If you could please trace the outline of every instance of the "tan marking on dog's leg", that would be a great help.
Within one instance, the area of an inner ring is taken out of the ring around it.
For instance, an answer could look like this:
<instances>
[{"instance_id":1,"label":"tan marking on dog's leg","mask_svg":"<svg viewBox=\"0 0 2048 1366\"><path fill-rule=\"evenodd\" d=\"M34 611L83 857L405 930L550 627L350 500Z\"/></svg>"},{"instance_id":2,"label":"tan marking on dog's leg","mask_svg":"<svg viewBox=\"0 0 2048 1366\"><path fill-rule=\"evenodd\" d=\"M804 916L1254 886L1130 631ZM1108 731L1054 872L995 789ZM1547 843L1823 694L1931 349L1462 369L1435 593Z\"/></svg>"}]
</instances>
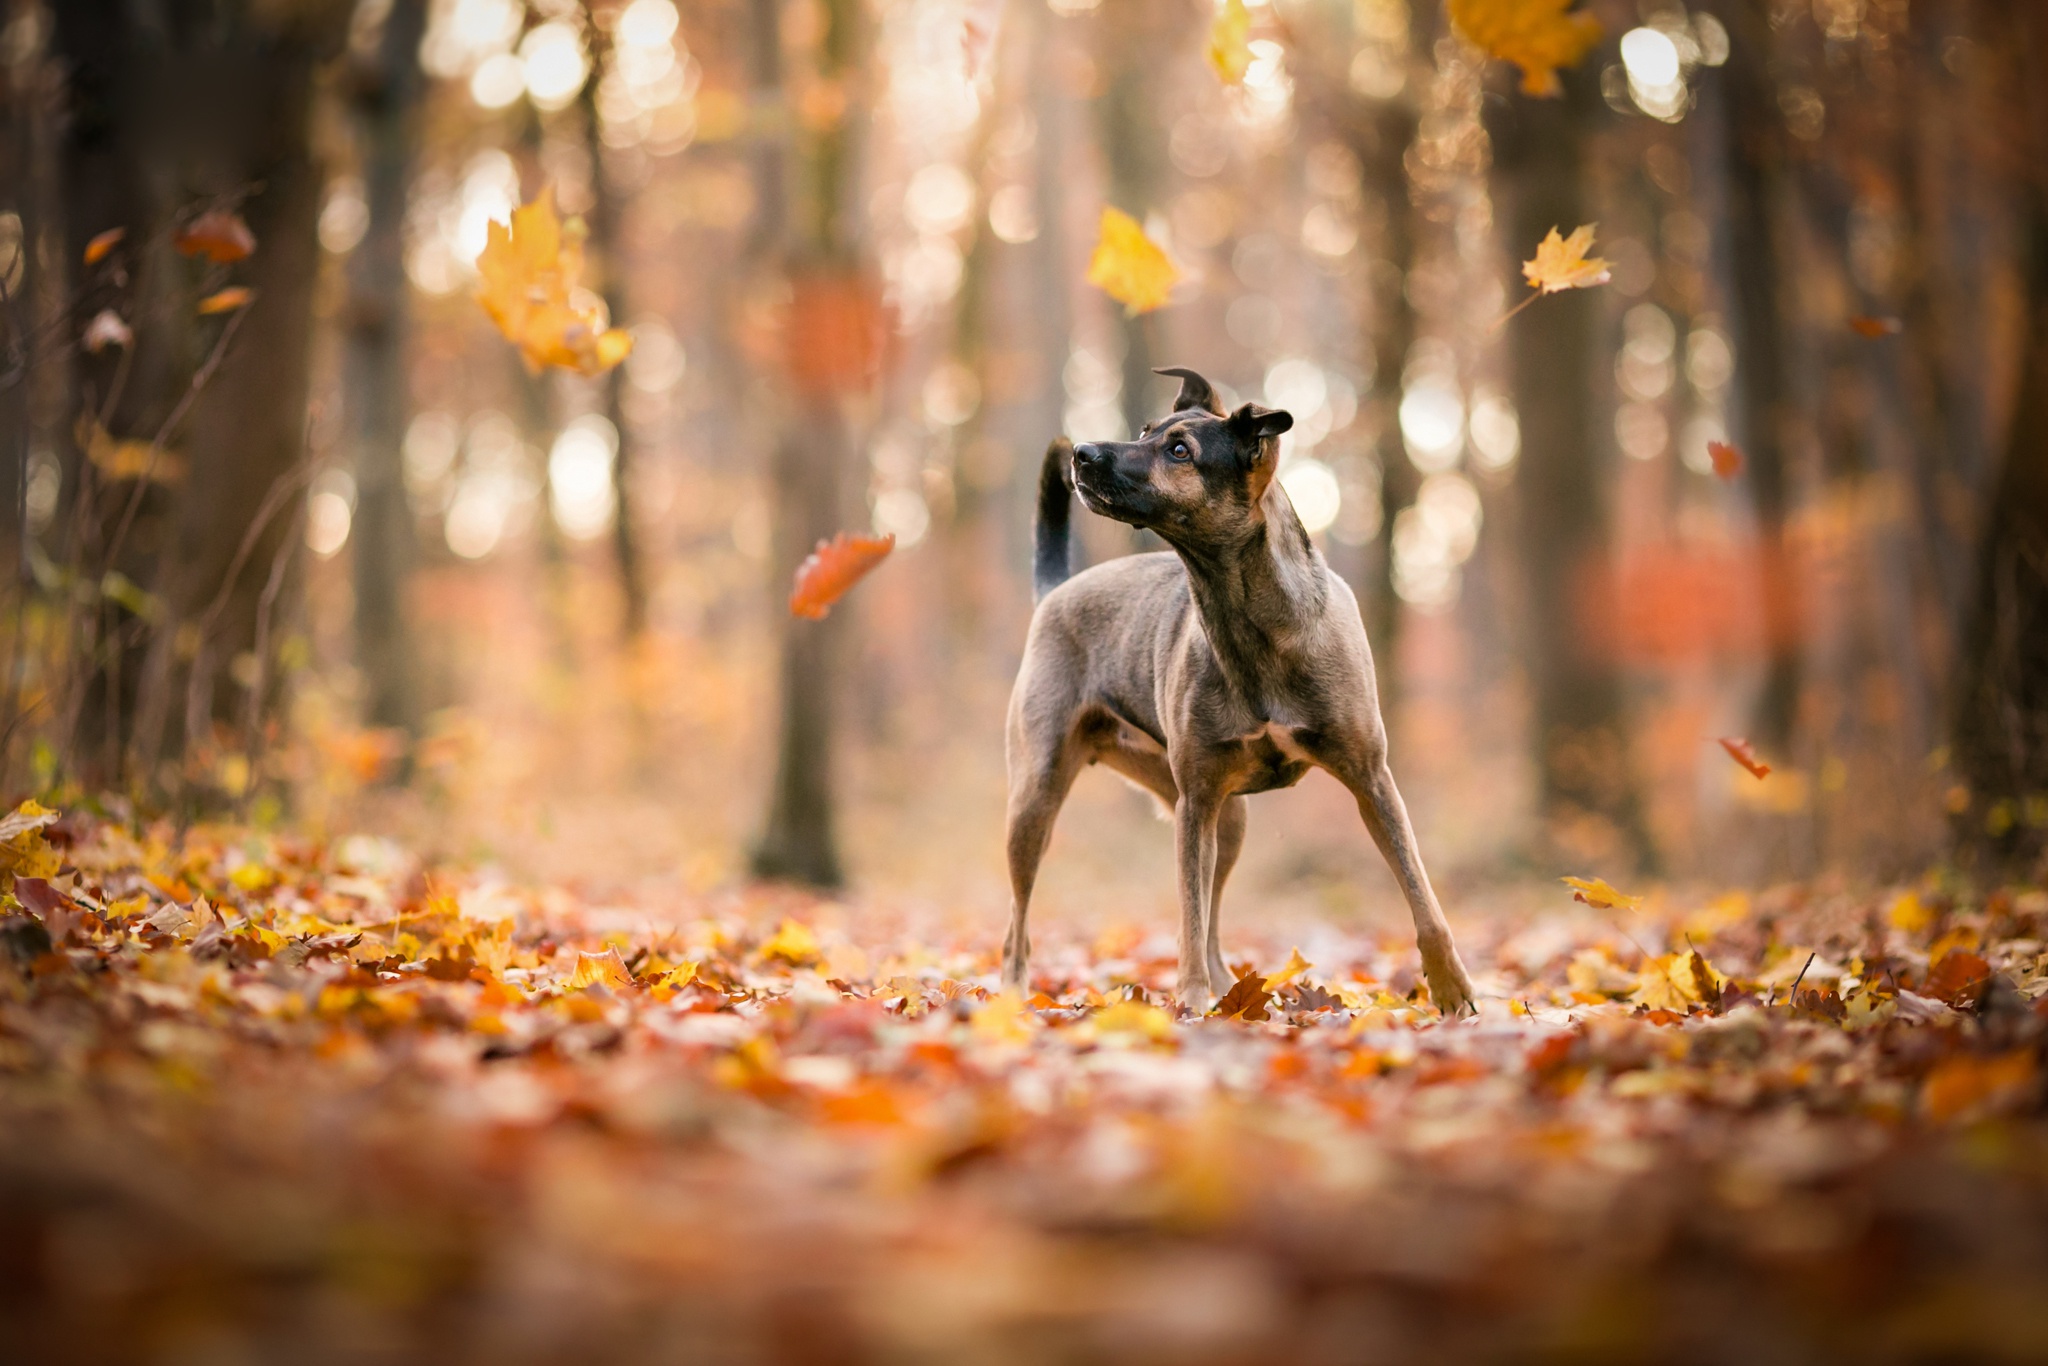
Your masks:
<instances>
[{"instance_id":1,"label":"tan marking on dog's leg","mask_svg":"<svg viewBox=\"0 0 2048 1366\"><path fill-rule=\"evenodd\" d=\"M1242 850L1248 819L1248 799L1242 795L1233 795L1224 802L1218 820L1215 874L1206 919L1206 956L1212 989L1221 991L1230 983L1230 971L1220 949L1220 902L1225 884Z\"/></svg>"},{"instance_id":2,"label":"tan marking on dog's leg","mask_svg":"<svg viewBox=\"0 0 2048 1366\"><path fill-rule=\"evenodd\" d=\"M1184 790L1174 812L1182 919L1179 942L1177 994L1183 1008L1197 1014L1206 1014L1216 999L1206 955L1207 909L1214 883L1217 863L1217 828L1220 804L1192 796Z\"/></svg>"},{"instance_id":3,"label":"tan marking on dog's leg","mask_svg":"<svg viewBox=\"0 0 2048 1366\"><path fill-rule=\"evenodd\" d=\"M1037 872L1059 811L1081 765L1071 743L1049 762L1036 763L1012 782L1006 825L1008 869L1013 892L1012 913L1004 948L1002 975L1003 986L1022 992L1028 989L1029 949L1027 926L1028 908Z\"/></svg>"},{"instance_id":4,"label":"tan marking on dog's leg","mask_svg":"<svg viewBox=\"0 0 2048 1366\"><path fill-rule=\"evenodd\" d=\"M1434 1005L1447 1017L1476 1012L1471 981L1457 953L1449 927L1429 881L1405 806L1383 757L1355 776L1339 775L1356 795L1363 820L1400 884L1411 911L1424 972Z\"/></svg>"}]
</instances>

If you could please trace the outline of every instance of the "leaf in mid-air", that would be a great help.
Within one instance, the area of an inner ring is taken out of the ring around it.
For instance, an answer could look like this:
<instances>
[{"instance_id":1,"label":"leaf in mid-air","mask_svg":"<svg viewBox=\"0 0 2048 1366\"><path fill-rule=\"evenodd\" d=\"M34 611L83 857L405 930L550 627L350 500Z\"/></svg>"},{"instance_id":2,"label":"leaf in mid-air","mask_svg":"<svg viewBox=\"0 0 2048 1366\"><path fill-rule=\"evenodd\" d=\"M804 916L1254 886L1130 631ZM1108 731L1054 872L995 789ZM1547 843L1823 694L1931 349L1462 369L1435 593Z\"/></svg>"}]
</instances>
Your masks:
<instances>
[{"instance_id":1,"label":"leaf in mid-air","mask_svg":"<svg viewBox=\"0 0 2048 1366\"><path fill-rule=\"evenodd\" d=\"M89 241L83 253L83 264L87 266L95 265L107 257L112 251L126 236L126 227L116 227L97 234Z\"/></svg>"},{"instance_id":2,"label":"leaf in mid-air","mask_svg":"<svg viewBox=\"0 0 2048 1366\"><path fill-rule=\"evenodd\" d=\"M1294 980L1314 964L1305 959L1298 948L1292 949L1288 960L1277 973L1265 976L1264 983L1267 990L1274 991Z\"/></svg>"},{"instance_id":3,"label":"leaf in mid-air","mask_svg":"<svg viewBox=\"0 0 2048 1366\"><path fill-rule=\"evenodd\" d=\"M1242 82L1250 63L1249 37L1251 28L1251 19L1244 0L1225 0L1212 23L1207 53L1211 63L1225 84L1236 85Z\"/></svg>"},{"instance_id":4,"label":"leaf in mid-air","mask_svg":"<svg viewBox=\"0 0 2048 1366\"><path fill-rule=\"evenodd\" d=\"M1707 447L1714 474L1724 480L1731 480L1739 473L1746 460L1739 449L1727 442L1711 441Z\"/></svg>"},{"instance_id":5,"label":"leaf in mid-air","mask_svg":"<svg viewBox=\"0 0 2048 1366\"><path fill-rule=\"evenodd\" d=\"M1164 306L1181 274L1163 250L1146 235L1139 221L1113 207L1105 206L1102 214L1099 240L1088 267L1087 283L1095 285L1125 306L1128 314L1135 316Z\"/></svg>"},{"instance_id":6,"label":"leaf in mid-air","mask_svg":"<svg viewBox=\"0 0 2048 1366\"><path fill-rule=\"evenodd\" d=\"M1579 226L1567 239L1554 226L1538 247L1535 258L1524 263L1523 270L1528 283L1545 294L1607 283L1611 277L1609 263L1603 259L1586 255L1593 245L1596 224Z\"/></svg>"},{"instance_id":7,"label":"leaf in mid-air","mask_svg":"<svg viewBox=\"0 0 2048 1366\"><path fill-rule=\"evenodd\" d=\"M478 300L506 338L518 346L530 370L537 374L549 364L593 376L620 364L631 350L631 337L624 330L608 327L602 300L578 286L583 264L580 221L563 224L556 214L551 188L532 203L515 210L510 226L494 221L487 228L487 244L476 262L480 278Z\"/></svg>"},{"instance_id":8,"label":"leaf in mid-air","mask_svg":"<svg viewBox=\"0 0 2048 1366\"><path fill-rule=\"evenodd\" d=\"M842 532L829 541L821 541L797 569L789 609L794 616L817 620L826 618L832 605L894 549L894 533L878 537Z\"/></svg>"},{"instance_id":9,"label":"leaf in mid-air","mask_svg":"<svg viewBox=\"0 0 2048 1366\"><path fill-rule=\"evenodd\" d=\"M228 264L247 258L257 248L254 235L241 217L232 211L217 209L204 213L180 230L174 239L174 247L184 255L204 258L216 264Z\"/></svg>"},{"instance_id":10,"label":"leaf in mid-air","mask_svg":"<svg viewBox=\"0 0 2048 1366\"><path fill-rule=\"evenodd\" d=\"M232 286L218 291L202 299L197 306L197 312L202 315L212 315L236 311L250 304L255 296L251 289L241 286Z\"/></svg>"},{"instance_id":11,"label":"leaf in mid-air","mask_svg":"<svg viewBox=\"0 0 2048 1366\"><path fill-rule=\"evenodd\" d=\"M1562 92L1556 70L1575 65L1601 40L1602 27L1598 20L1585 12L1570 12L1574 0L1447 0L1447 13L1457 33L1492 57L1512 62L1521 68L1523 93L1546 98Z\"/></svg>"},{"instance_id":12,"label":"leaf in mid-air","mask_svg":"<svg viewBox=\"0 0 2048 1366\"><path fill-rule=\"evenodd\" d=\"M1720 737L1717 742L1735 761L1759 780L1768 776L1772 771L1771 766L1757 759L1751 744L1747 739L1733 737Z\"/></svg>"},{"instance_id":13,"label":"leaf in mid-air","mask_svg":"<svg viewBox=\"0 0 2048 1366\"><path fill-rule=\"evenodd\" d=\"M1600 879L1584 879L1568 876L1559 880L1574 889L1574 898L1596 908L1634 910L1640 908L1643 898L1638 895L1629 895L1619 891Z\"/></svg>"},{"instance_id":14,"label":"leaf in mid-air","mask_svg":"<svg viewBox=\"0 0 2048 1366\"><path fill-rule=\"evenodd\" d=\"M1859 335L1867 339L1876 339L1899 334L1903 329L1903 323L1895 317L1880 317L1864 315L1859 315L1849 319L1848 326Z\"/></svg>"}]
</instances>

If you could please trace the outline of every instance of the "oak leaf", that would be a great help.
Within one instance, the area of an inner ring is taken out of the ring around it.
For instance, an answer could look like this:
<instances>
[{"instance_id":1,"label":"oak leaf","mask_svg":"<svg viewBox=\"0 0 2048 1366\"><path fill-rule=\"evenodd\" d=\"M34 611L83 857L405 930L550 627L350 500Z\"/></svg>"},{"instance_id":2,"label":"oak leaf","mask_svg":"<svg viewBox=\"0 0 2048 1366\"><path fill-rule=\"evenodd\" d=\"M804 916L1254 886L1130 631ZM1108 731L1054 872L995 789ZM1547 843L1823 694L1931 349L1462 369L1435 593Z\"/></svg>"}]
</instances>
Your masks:
<instances>
[{"instance_id":1,"label":"oak leaf","mask_svg":"<svg viewBox=\"0 0 2048 1366\"><path fill-rule=\"evenodd\" d=\"M538 375L549 364L592 376L623 362L632 347L631 337L625 331L607 326L603 301L578 286L583 264L581 223L575 219L566 225L557 217L551 188L532 203L515 210L510 225L494 221L488 225L486 246L476 262L481 282L476 297L505 337L518 346L529 370Z\"/></svg>"},{"instance_id":2,"label":"oak leaf","mask_svg":"<svg viewBox=\"0 0 2048 1366\"><path fill-rule=\"evenodd\" d=\"M1558 228L1554 226L1539 245L1534 259L1524 262L1523 269L1527 282L1544 294L1605 284L1611 279L1610 263L1601 258L1588 258L1586 254L1592 247L1597 224L1580 225L1569 237L1561 237Z\"/></svg>"},{"instance_id":3,"label":"oak leaf","mask_svg":"<svg viewBox=\"0 0 2048 1366\"><path fill-rule=\"evenodd\" d=\"M230 210L216 209L202 214L179 231L174 238L175 249L187 256L202 257L216 264L229 264L248 258L256 249L256 239L246 223L239 215Z\"/></svg>"},{"instance_id":4,"label":"oak leaf","mask_svg":"<svg viewBox=\"0 0 2048 1366\"><path fill-rule=\"evenodd\" d=\"M1537 97L1555 96L1562 91L1556 70L1577 64L1602 37L1602 25L1590 14L1570 11L1574 0L1448 0L1447 13L1457 33L1492 57L1514 63L1522 70L1522 92Z\"/></svg>"},{"instance_id":5,"label":"oak leaf","mask_svg":"<svg viewBox=\"0 0 2048 1366\"><path fill-rule=\"evenodd\" d=\"M1641 896L1622 893L1601 879L1584 879L1568 876L1559 880L1574 889L1574 899L1596 908L1609 909L1635 910L1641 907L1643 900Z\"/></svg>"},{"instance_id":6,"label":"oak leaf","mask_svg":"<svg viewBox=\"0 0 2048 1366\"><path fill-rule=\"evenodd\" d=\"M1732 480L1741 470L1745 462L1742 452L1731 443L1720 441L1709 441L1707 448L1714 474L1724 480Z\"/></svg>"},{"instance_id":7,"label":"oak leaf","mask_svg":"<svg viewBox=\"0 0 2048 1366\"><path fill-rule=\"evenodd\" d=\"M1747 739L1736 737L1721 737L1716 741L1736 762L1761 781L1772 772L1771 766L1757 759L1751 744Z\"/></svg>"},{"instance_id":8,"label":"oak leaf","mask_svg":"<svg viewBox=\"0 0 2048 1366\"><path fill-rule=\"evenodd\" d=\"M1135 316L1164 306L1181 273L1161 248L1151 240L1137 220L1113 207L1105 206L1102 213L1099 239L1092 255L1086 280L1126 306L1127 315Z\"/></svg>"},{"instance_id":9,"label":"oak leaf","mask_svg":"<svg viewBox=\"0 0 2048 1366\"><path fill-rule=\"evenodd\" d=\"M1975 1005L1991 975L1990 965L1981 955L1965 950L1950 950L1936 961L1925 985L1923 994L1960 1009Z\"/></svg>"},{"instance_id":10,"label":"oak leaf","mask_svg":"<svg viewBox=\"0 0 2048 1366\"><path fill-rule=\"evenodd\" d=\"M895 548L894 533L878 537L841 532L828 542L822 540L797 569L789 609L794 616L822 621L836 602Z\"/></svg>"},{"instance_id":11,"label":"oak leaf","mask_svg":"<svg viewBox=\"0 0 2048 1366\"><path fill-rule=\"evenodd\" d=\"M1242 82L1250 63L1249 37L1251 28L1251 17L1243 0L1226 0L1212 23L1207 50L1209 61L1225 84L1236 85Z\"/></svg>"},{"instance_id":12,"label":"oak leaf","mask_svg":"<svg viewBox=\"0 0 2048 1366\"><path fill-rule=\"evenodd\" d=\"M1266 1004L1274 994L1265 988L1262 976L1253 970L1240 978L1218 1002L1210 1013L1214 1016L1259 1021L1268 1019Z\"/></svg>"}]
</instances>

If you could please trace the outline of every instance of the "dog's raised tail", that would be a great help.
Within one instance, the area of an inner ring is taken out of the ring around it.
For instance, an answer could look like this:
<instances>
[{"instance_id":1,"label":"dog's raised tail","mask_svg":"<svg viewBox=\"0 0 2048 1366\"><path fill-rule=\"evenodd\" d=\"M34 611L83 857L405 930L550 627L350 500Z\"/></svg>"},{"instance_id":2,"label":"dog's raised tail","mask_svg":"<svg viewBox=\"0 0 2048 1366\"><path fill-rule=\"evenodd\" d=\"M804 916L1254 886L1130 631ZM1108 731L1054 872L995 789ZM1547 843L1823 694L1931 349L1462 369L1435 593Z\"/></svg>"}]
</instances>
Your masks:
<instances>
[{"instance_id":1,"label":"dog's raised tail","mask_svg":"<svg viewBox=\"0 0 2048 1366\"><path fill-rule=\"evenodd\" d=\"M1063 436L1054 440L1047 449L1041 470L1035 534L1034 600L1041 599L1070 576L1070 525L1073 494L1071 484L1072 443Z\"/></svg>"}]
</instances>

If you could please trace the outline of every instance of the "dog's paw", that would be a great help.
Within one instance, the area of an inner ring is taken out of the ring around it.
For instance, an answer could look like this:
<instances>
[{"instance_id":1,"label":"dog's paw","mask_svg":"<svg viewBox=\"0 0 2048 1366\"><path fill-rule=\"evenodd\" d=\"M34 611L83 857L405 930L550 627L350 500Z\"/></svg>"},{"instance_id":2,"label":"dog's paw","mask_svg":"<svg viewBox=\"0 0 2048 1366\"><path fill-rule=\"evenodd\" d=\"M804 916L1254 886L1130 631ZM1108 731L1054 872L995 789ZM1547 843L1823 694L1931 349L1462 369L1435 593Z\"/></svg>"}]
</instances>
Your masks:
<instances>
[{"instance_id":1,"label":"dog's paw","mask_svg":"<svg viewBox=\"0 0 2048 1366\"><path fill-rule=\"evenodd\" d=\"M1207 1015L1218 999L1207 979L1197 981L1183 976L1177 985L1176 994L1179 1004L1186 1013L1196 1016Z\"/></svg>"},{"instance_id":2,"label":"dog's paw","mask_svg":"<svg viewBox=\"0 0 2048 1366\"><path fill-rule=\"evenodd\" d=\"M1425 967L1425 975L1432 1002L1444 1018L1452 1019L1475 1015L1477 1011L1472 985L1462 966L1455 961L1445 964Z\"/></svg>"}]
</instances>

